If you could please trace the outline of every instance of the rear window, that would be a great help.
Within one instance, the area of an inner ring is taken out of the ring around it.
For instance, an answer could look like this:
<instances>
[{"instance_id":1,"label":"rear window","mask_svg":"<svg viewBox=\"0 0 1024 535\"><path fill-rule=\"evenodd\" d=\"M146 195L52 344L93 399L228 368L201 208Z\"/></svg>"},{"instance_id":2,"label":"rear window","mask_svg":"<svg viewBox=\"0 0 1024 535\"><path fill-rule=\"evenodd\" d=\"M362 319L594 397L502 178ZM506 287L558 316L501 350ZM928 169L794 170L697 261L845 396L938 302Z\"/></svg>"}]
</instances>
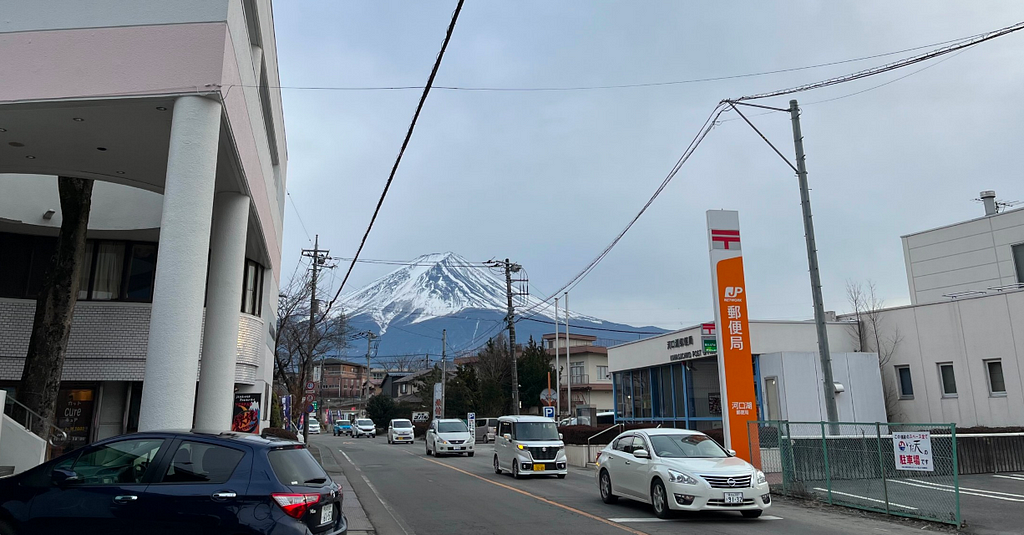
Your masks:
<instances>
[{"instance_id":1,"label":"rear window","mask_svg":"<svg viewBox=\"0 0 1024 535\"><path fill-rule=\"evenodd\" d=\"M294 486L321 486L331 479L307 449L301 448L272 450L267 455L275 475L282 484Z\"/></svg>"}]
</instances>

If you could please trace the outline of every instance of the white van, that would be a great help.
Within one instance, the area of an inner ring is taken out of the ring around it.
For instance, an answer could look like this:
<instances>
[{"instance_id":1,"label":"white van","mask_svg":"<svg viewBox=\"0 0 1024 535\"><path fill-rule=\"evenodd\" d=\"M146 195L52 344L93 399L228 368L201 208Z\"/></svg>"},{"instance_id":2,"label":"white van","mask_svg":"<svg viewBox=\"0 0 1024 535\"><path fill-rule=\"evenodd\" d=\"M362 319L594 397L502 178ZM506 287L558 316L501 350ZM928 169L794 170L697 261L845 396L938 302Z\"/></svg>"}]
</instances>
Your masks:
<instances>
[{"instance_id":1,"label":"white van","mask_svg":"<svg viewBox=\"0 0 1024 535\"><path fill-rule=\"evenodd\" d=\"M555 475L559 478L565 478L567 474L567 461L561 435L558 431L555 421L551 418L535 416L504 416L498 419L498 428L495 440L493 466L495 473L499 474L509 470L514 478L519 478L526 475Z\"/></svg>"},{"instance_id":2,"label":"white van","mask_svg":"<svg viewBox=\"0 0 1024 535\"><path fill-rule=\"evenodd\" d=\"M484 442L482 443L494 442L498 423L498 418L480 418L476 420L475 438L477 442Z\"/></svg>"}]
</instances>

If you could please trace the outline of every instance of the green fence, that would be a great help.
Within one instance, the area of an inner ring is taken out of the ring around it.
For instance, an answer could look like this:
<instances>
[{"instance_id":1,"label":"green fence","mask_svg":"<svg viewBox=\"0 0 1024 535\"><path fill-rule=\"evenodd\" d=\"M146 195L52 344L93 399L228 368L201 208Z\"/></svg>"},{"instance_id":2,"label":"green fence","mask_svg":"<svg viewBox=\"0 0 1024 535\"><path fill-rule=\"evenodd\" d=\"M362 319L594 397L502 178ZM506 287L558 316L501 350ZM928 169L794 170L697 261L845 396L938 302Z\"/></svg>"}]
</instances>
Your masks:
<instances>
[{"instance_id":1,"label":"green fence","mask_svg":"<svg viewBox=\"0 0 1024 535\"><path fill-rule=\"evenodd\" d=\"M765 473L773 491L788 495L812 498L829 503L901 516L961 525L955 424L946 424L753 421L749 423L751 462Z\"/></svg>"}]
</instances>

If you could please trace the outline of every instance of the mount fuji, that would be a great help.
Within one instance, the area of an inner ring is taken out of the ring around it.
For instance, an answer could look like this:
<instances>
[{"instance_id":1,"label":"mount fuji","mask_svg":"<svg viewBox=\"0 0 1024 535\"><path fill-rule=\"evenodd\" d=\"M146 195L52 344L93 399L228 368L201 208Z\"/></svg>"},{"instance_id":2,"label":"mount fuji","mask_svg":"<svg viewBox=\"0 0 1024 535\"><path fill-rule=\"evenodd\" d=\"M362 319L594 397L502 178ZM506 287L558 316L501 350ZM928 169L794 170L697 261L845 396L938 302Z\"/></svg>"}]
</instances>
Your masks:
<instances>
[{"instance_id":1,"label":"mount fuji","mask_svg":"<svg viewBox=\"0 0 1024 535\"><path fill-rule=\"evenodd\" d=\"M417 356L436 361L441 353L442 331L447 330L448 356L455 356L475 349L504 330L507 307L506 285L501 274L476 262L470 262L453 252L423 255L341 299L353 333L369 331L380 336L376 350L378 365L389 360ZM518 296L514 298L518 321L516 325L517 343L526 343L531 336L539 343L542 335L554 332L555 307L531 296ZM639 339L644 336L666 331L653 327L635 327L570 312L571 320L570 333L595 335L602 346ZM361 362L367 349L354 342L345 351L343 357Z\"/></svg>"}]
</instances>

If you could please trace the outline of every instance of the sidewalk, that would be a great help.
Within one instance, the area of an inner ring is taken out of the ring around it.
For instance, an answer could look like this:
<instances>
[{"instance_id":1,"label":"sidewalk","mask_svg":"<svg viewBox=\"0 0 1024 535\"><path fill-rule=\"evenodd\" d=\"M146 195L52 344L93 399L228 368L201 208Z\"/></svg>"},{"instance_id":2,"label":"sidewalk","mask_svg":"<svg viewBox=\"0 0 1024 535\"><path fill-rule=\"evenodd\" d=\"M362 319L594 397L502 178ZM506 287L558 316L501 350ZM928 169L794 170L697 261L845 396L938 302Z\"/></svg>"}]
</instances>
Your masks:
<instances>
[{"instance_id":1,"label":"sidewalk","mask_svg":"<svg viewBox=\"0 0 1024 535\"><path fill-rule=\"evenodd\" d=\"M338 483L343 489L343 507L342 511L348 522L348 535L377 535L350 483L335 459L333 453L328 448L326 458L322 454L320 447L315 444L309 444L309 450L317 460L324 468L334 481Z\"/></svg>"}]
</instances>

